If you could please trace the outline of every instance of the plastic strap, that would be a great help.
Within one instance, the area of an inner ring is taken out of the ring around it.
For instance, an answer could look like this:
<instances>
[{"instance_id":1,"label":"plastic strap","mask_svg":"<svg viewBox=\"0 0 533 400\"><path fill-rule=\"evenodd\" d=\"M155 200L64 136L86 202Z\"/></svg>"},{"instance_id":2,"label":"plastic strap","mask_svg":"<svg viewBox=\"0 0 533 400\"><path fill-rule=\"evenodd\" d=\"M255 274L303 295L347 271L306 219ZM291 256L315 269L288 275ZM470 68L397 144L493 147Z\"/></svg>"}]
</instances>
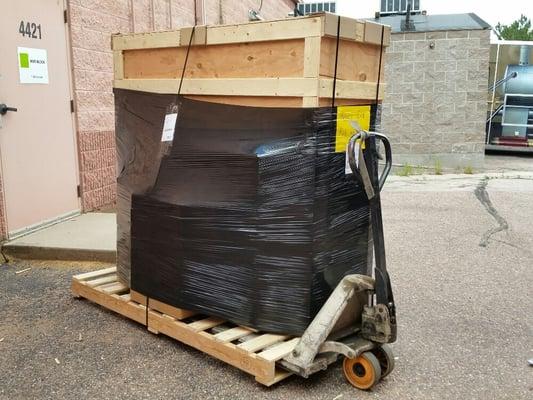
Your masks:
<instances>
[{"instance_id":1,"label":"plastic strap","mask_svg":"<svg viewBox=\"0 0 533 400\"><path fill-rule=\"evenodd\" d=\"M332 100L331 107L333 108L335 107L336 87L337 74L338 60L339 49L340 35L340 27L341 19L339 15L338 18L337 30L336 43L336 48L335 59L334 70L333 87Z\"/></svg>"},{"instance_id":2,"label":"plastic strap","mask_svg":"<svg viewBox=\"0 0 533 400\"><path fill-rule=\"evenodd\" d=\"M148 321L149 305L149 298L150 297L146 296L146 300L145 315L145 325L148 329Z\"/></svg>"},{"instance_id":3,"label":"plastic strap","mask_svg":"<svg viewBox=\"0 0 533 400\"><path fill-rule=\"evenodd\" d=\"M378 70L378 78L377 82L376 95L375 104L377 105L379 101L379 93L380 85L381 71L382 59L383 49L384 35L385 27L386 26L382 25L381 35L380 52Z\"/></svg>"},{"instance_id":4,"label":"plastic strap","mask_svg":"<svg viewBox=\"0 0 533 400\"><path fill-rule=\"evenodd\" d=\"M188 45L185 58L180 81L177 94L177 98L180 95L183 82L187 65L189 56L189 54L195 32L196 25L195 24L192 28L191 34Z\"/></svg>"}]
</instances>

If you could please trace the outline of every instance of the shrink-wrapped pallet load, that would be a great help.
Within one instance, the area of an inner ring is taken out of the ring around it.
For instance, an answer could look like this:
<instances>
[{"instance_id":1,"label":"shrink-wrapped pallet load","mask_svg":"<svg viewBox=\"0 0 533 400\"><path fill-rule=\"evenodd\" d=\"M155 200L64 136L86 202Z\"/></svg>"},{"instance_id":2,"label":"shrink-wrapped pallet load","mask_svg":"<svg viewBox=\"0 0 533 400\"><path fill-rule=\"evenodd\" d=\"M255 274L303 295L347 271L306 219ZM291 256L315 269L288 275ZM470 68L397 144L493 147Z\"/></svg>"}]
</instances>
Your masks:
<instances>
[{"instance_id":1,"label":"shrink-wrapped pallet load","mask_svg":"<svg viewBox=\"0 0 533 400\"><path fill-rule=\"evenodd\" d=\"M343 275L367 272L369 210L365 193L345 169L345 146L351 133L350 120L357 121L365 129L373 125L383 89L380 80L382 53L389 40L388 27L323 14L310 17L221 27L198 27L179 31L114 37L115 87L119 165L118 192L118 268L120 280L142 294L174 306L199 311L267 331L300 334ZM182 96L176 96L180 85Z\"/></svg>"}]
</instances>

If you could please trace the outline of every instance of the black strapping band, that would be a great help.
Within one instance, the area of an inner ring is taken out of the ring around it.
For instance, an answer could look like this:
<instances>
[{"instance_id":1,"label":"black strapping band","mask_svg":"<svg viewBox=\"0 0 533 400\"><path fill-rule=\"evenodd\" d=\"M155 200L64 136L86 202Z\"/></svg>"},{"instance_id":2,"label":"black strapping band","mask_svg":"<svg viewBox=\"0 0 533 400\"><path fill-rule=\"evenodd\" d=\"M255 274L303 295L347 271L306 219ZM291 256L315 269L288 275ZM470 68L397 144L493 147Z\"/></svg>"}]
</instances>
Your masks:
<instances>
[{"instance_id":1,"label":"black strapping band","mask_svg":"<svg viewBox=\"0 0 533 400\"><path fill-rule=\"evenodd\" d=\"M332 100L331 107L333 108L335 107L336 89L337 72L338 62L339 47L340 39L340 29L341 19L339 15L338 18L337 32L336 41L336 50L335 57L334 72L333 85Z\"/></svg>"},{"instance_id":2,"label":"black strapping band","mask_svg":"<svg viewBox=\"0 0 533 400\"><path fill-rule=\"evenodd\" d=\"M382 61L383 47L384 37L385 27L386 26L382 25L381 35L380 54L379 58L378 75L377 82L376 95L375 104L377 105L379 101L380 80L381 76L381 69Z\"/></svg>"},{"instance_id":3,"label":"black strapping band","mask_svg":"<svg viewBox=\"0 0 533 400\"><path fill-rule=\"evenodd\" d=\"M191 48L196 26L193 26L191 31L191 35L189 39L189 43L187 49L183 67L180 81L177 94L177 98L180 95L183 82L187 65L190 51Z\"/></svg>"},{"instance_id":4,"label":"black strapping band","mask_svg":"<svg viewBox=\"0 0 533 400\"><path fill-rule=\"evenodd\" d=\"M145 325L148 329L148 320L149 304L149 298L150 297L146 296L146 300L145 315Z\"/></svg>"}]
</instances>

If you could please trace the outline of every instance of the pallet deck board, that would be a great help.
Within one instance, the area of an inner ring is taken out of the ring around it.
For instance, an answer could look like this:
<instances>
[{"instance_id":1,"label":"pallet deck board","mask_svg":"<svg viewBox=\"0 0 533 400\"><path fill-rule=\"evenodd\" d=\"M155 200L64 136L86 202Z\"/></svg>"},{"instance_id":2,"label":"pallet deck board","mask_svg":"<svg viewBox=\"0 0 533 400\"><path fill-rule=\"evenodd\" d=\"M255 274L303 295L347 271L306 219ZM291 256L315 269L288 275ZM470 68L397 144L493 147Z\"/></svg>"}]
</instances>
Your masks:
<instances>
[{"instance_id":1,"label":"pallet deck board","mask_svg":"<svg viewBox=\"0 0 533 400\"><path fill-rule=\"evenodd\" d=\"M285 335L267 334L263 334L252 339L244 342L237 346L242 349L247 351L251 351L255 352L261 350L290 338L290 337Z\"/></svg>"},{"instance_id":2,"label":"pallet deck board","mask_svg":"<svg viewBox=\"0 0 533 400\"><path fill-rule=\"evenodd\" d=\"M206 330L222 324L222 323L226 322L225 320L218 318L209 317L204 319L193 322L189 324L188 324L190 328L198 332Z\"/></svg>"},{"instance_id":3,"label":"pallet deck board","mask_svg":"<svg viewBox=\"0 0 533 400\"><path fill-rule=\"evenodd\" d=\"M295 338L288 341L283 342L274 347L265 350L259 353L257 357L270 361L277 361L281 359L290 353L291 353L294 348L300 339L299 338Z\"/></svg>"},{"instance_id":4,"label":"pallet deck board","mask_svg":"<svg viewBox=\"0 0 533 400\"><path fill-rule=\"evenodd\" d=\"M116 280L116 267L80 274L73 277L71 289L74 297L82 297L143 325L151 332L168 336L244 371L254 376L256 381L269 387L293 374L277 366L276 361L290 353L299 339L284 335L262 333L247 327L235 326L220 318L206 316L164 304L127 288ZM154 309L154 304L158 309Z\"/></svg>"},{"instance_id":5,"label":"pallet deck board","mask_svg":"<svg viewBox=\"0 0 533 400\"><path fill-rule=\"evenodd\" d=\"M104 269L95 271L91 271L89 272L76 275L76 280L80 281L84 281L93 278L98 277L102 277L106 275L112 274L116 274L116 267L111 267Z\"/></svg>"},{"instance_id":6,"label":"pallet deck board","mask_svg":"<svg viewBox=\"0 0 533 400\"><path fill-rule=\"evenodd\" d=\"M116 282L117 280L117 276L116 274L113 274L86 281L87 285L92 286L90 287L98 286L102 285L106 283Z\"/></svg>"},{"instance_id":7,"label":"pallet deck board","mask_svg":"<svg viewBox=\"0 0 533 400\"><path fill-rule=\"evenodd\" d=\"M242 338L253 333L253 331L247 328L238 326L238 327L231 328L219 333L214 335L215 339L224 342L231 342Z\"/></svg>"}]
</instances>

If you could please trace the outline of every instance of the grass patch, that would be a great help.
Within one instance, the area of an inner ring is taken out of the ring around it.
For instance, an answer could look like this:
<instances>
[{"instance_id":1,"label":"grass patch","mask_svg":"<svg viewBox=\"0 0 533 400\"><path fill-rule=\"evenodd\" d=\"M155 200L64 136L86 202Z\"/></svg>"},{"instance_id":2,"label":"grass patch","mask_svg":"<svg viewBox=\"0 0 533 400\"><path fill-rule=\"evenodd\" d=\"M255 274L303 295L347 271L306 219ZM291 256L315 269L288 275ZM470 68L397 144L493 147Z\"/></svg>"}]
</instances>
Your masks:
<instances>
[{"instance_id":1,"label":"grass patch","mask_svg":"<svg viewBox=\"0 0 533 400\"><path fill-rule=\"evenodd\" d=\"M440 160L436 160L435 163L434 167L434 171L436 175L442 175L443 173L442 164Z\"/></svg>"},{"instance_id":2,"label":"grass patch","mask_svg":"<svg viewBox=\"0 0 533 400\"><path fill-rule=\"evenodd\" d=\"M411 165L406 163L407 164L404 164L398 172L398 175L401 176L408 176L412 175L414 171L412 166Z\"/></svg>"},{"instance_id":3,"label":"grass patch","mask_svg":"<svg viewBox=\"0 0 533 400\"><path fill-rule=\"evenodd\" d=\"M474 170L472 166L468 165L463 168L463 173L466 174L473 174L474 172Z\"/></svg>"}]
</instances>

